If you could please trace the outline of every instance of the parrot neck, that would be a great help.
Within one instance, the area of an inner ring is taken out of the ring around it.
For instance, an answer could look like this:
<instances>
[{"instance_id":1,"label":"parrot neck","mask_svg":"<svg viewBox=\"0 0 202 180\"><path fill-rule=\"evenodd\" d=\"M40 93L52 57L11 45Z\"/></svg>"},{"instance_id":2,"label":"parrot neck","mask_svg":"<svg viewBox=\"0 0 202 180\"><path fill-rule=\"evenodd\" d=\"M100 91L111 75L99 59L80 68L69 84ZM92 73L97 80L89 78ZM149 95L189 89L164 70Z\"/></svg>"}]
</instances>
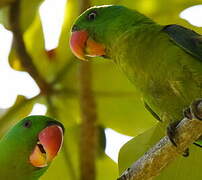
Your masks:
<instances>
[{"instance_id":1,"label":"parrot neck","mask_svg":"<svg viewBox=\"0 0 202 180\"><path fill-rule=\"evenodd\" d=\"M134 13L133 11L133 16L128 16L131 18L126 18L123 20L118 19L120 20L117 22L113 22L117 24L113 26L113 24L111 25L113 30L113 33L110 32L110 38L107 38L108 49L107 47L108 53L110 58L116 61L117 57L117 51L119 48L121 55L123 51L121 49L122 47L127 45L130 38L130 36L134 36L136 33L136 31L138 36L138 29L145 28L147 28L154 25L155 24L157 24L149 18L137 12L138 13ZM106 33L106 37L109 37L107 31ZM134 44L131 46L134 46L135 42Z\"/></svg>"},{"instance_id":2,"label":"parrot neck","mask_svg":"<svg viewBox=\"0 0 202 180\"><path fill-rule=\"evenodd\" d=\"M112 59L128 77L138 88L142 93L142 88L144 88L145 87L140 87L140 84L143 84L142 81L146 81L148 78L150 74L147 72L150 72L149 66L154 59L151 58L152 54L148 50L151 46L155 48L157 43L154 37L158 36L158 35L162 28L163 27L153 22L148 22L146 21L136 26L132 27L123 33L116 39L113 41L115 42L112 47L110 54Z\"/></svg>"}]
</instances>

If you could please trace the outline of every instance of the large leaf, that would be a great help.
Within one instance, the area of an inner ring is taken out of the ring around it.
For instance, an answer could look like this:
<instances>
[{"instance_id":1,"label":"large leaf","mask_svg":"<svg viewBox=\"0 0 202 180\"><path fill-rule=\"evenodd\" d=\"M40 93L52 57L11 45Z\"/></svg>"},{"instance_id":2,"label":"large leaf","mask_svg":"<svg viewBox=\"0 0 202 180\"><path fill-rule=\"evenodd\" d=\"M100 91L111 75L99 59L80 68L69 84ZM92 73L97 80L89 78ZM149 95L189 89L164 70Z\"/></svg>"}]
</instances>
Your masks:
<instances>
[{"instance_id":1,"label":"large leaf","mask_svg":"<svg viewBox=\"0 0 202 180\"><path fill-rule=\"evenodd\" d=\"M24 34L24 39L26 46L27 50L29 54L32 58L32 60L37 69L40 73L41 76L49 81L53 78L54 74L54 69L52 65L52 63L47 54L45 50L45 46L44 39L43 31L40 18L38 14L29 28Z\"/></svg>"},{"instance_id":2,"label":"large leaf","mask_svg":"<svg viewBox=\"0 0 202 180\"><path fill-rule=\"evenodd\" d=\"M64 62L65 64L72 60L73 56L74 57L71 51L69 46L69 42L70 30L73 23L75 19L79 14L80 8L79 2L77 1L72 0L68 0L66 6L64 22L63 24L61 33L57 50L57 55L60 62L62 66Z\"/></svg>"},{"instance_id":3,"label":"large leaf","mask_svg":"<svg viewBox=\"0 0 202 180\"><path fill-rule=\"evenodd\" d=\"M35 0L31 1L23 0L18 0L20 3L20 27L22 32L25 32L27 29L32 23L35 18L35 16L41 3L44 1L42 0ZM8 3L13 2L15 1L13 0L1 0L0 3L0 7L4 5L8 5L0 9L0 23L4 25L7 29L10 29L9 22L9 8L10 8L8 4Z\"/></svg>"},{"instance_id":4,"label":"large leaf","mask_svg":"<svg viewBox=\"0 0 202 180\"><path fill-rule=\"evenodd\" d=\"M120 174L121 174L137 160L150 148L160 140L165 134L165 126L163 129L159 124L155 127L154 127L146 132L134 138L123 146L120 151L119 156L119 170ZM163 171L157 178L154 179L159 180L166 180L170 179L175 180L180 180L201 179L202 177L201 171L200 164L201 166L201 161L200 157L202 157L202 149L197 146L193 145L191 145L190 150L190 155L186 158L181 155L165 169Z\"/></svg>"},{"instance_id":5,"label":"large leaf","mask_svg":"<svg viewBox=\"0 0 202 180\"><path fill-rule=\"evenodd\" d=\"M33 107L33 106L37 99L39 99L39 96L37 96L31 99L27 99L26 97L19 95L16 99L15 104L1 115L0 120L0 136L1 136L7 131L9 127L13 125L18 121L27 116L31 111Z\"/></svg>"},{"instance_id":6,"label":"large leaf","mask_svg":"<svg viewBox=\"0 0 202 180\"><path fill-rule=\"evenodd\" d=\"M36 15L39 7L40 5L43 1L44 0L36 0L30 1L24 0L20 0L20 12L21 12L20 16L20 20L21 30L24 32L32 23L35 18Z\"/></svg>"}]
</instances>

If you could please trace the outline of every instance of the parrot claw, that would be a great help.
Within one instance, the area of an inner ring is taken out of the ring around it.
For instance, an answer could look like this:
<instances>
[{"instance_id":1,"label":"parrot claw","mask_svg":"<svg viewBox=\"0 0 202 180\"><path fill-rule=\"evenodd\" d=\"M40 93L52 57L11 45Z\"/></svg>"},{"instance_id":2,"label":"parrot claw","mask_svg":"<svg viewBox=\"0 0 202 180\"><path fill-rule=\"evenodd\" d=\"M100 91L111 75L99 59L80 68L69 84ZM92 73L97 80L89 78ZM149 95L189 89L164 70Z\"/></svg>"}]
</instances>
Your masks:
<instances>
[{"instance_id":1,"label":"parrot claw","mask_svg":"<svg viewBox=\"0 0 202 180\"><path fill-rule=\"evenodd\" d=\"M169 138L172 144L176 147L177 147L177 145L175 141L175 138L176 128L180 121L176 121L172 123L167 127L167 135ZM188 148L183 152L182 156L184 157L188 157L189 155L189 148Z\"/></svg>"},{"instance_id":2,"label":"parrot claw","mask_svg":"<svg viewBox=\"0 0 202 180\"><path fill-rule=\"evenodd\" d=\"M175 121L171 123L170 123L168 127L167 128L167 135L172 143L173 145L177 147L177 145L174 139L175 138L176 128L180 121ZM185 108L187 109L184 109L183 113L184 117L189 118L187 119L192 119L192 113L190 108Z\"/></svg>"},{"instance_id":3,"label":"parrot claw","mask_svg":"<svg viewBox=\"0 0 202 180\"><path fill-rule=\"evenodd\" d=\"M183 113L184 117L189 118L187 119L192 119L193 117L192 116L191 109L189 108L187 108L183 110Z\"/></svg>"},{"instance_id":4,"label":"parrot claw","mask_svg":"<svg viewBox=\"0 0 202 180\"><path fill-rule=\"evenodd\" d=\"M189 148L188 148L183 152L182 156L183 154L183 157L188 157L189 155Z\"/></svg>"},{"instance_id":5,"label":"parrot claw","mask_svg":"<svg viewBox=\"0 0 202 180\"><path fill-rule=\"evenodd\" d=\"M202 121L202 99L197 99L199 100L194 101L191 106L191 113L194 115L192 116L196 118L201 121Z\"/></svg>"},{"instance_id":6,"label":"parrot claw","mask_svg":"<svg viewBox=\"0 0 202 180\"><path fill-rule=\"evenodd\" d=\"M167 128L167 135L172 143L173 145L177 147L177 145L175 141L176 126L178 125L180 121L176 121L174 122L169 124L169 126Z\"/></svg>"}]
</instances>

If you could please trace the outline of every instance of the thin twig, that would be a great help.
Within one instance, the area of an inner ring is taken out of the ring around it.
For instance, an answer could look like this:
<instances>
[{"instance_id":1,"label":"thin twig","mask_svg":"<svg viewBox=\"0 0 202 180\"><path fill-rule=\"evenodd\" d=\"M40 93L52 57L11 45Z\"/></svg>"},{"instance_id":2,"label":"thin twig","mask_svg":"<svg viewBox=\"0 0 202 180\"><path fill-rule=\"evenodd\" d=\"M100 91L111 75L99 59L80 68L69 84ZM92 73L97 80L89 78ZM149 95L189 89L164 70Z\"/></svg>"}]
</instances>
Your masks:
<instances>
[{"instance_id":1,"label":"thin twig","mask_svg":"<svg viewBox=\"0 0 202 180\"><path fill-rule=\"evenodd\" d=\"M23 35L20 26L20 2L22 1L16 1L10 5L10 10L9 17L10 27L13 33L13 42L19 57L22 65L24 69L28 72L38 85L41 90L42 93L46 93L50 88L49 85L41 76L33 63L32 59L28 52L27 52L25 44L23 39Z\"/></svg>"},{"instance_id":2,"label":"thin twig","mask_svg":"<svg viewBox=\"0 0 202 180\"><path fill-rule=\"evenodd\" d=\"M177 125L176 130L175 138L174 138L177 145L177 147L172 144L168 136L166 136L163 138L143 156L132 165L129 169L125 171L121 177L117 179L120 180L148 180L152 179L158 175L159 175L162 170L179 156L182 155L185 150L202 135L202 100L196 100L190 107L190 111L184 119Z\"/></svg>"}]
</instances>

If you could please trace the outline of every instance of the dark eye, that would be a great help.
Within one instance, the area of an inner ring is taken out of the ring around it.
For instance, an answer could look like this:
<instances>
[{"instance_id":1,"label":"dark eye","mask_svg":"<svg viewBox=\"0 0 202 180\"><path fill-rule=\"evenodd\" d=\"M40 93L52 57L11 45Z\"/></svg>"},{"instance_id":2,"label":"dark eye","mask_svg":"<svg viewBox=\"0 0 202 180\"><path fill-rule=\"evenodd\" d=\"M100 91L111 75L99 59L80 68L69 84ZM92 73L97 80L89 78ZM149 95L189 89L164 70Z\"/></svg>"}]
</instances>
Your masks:
<instances>
[{"instance_id":1,"label":"dark eye","mask_svg":"<svg viewBox=\"0 0 202 180\"><path fill-rule=\"evenodd\" d=\"M91 12L88 14L88 20L92 21L93 19L94 21L97 15L97 12L95 11Z\"/></svg>"},{"instance_id":2,"label":"dark eye","mask_svg":"<svg viewBox=\"0 0 202 180\"><path fill-rule=\"evenodd\" d=\"M24 122L23 126L26 128L27 128L31 127L32 123L32 121L28 120Z\"/></svg>"}]
</instances>

